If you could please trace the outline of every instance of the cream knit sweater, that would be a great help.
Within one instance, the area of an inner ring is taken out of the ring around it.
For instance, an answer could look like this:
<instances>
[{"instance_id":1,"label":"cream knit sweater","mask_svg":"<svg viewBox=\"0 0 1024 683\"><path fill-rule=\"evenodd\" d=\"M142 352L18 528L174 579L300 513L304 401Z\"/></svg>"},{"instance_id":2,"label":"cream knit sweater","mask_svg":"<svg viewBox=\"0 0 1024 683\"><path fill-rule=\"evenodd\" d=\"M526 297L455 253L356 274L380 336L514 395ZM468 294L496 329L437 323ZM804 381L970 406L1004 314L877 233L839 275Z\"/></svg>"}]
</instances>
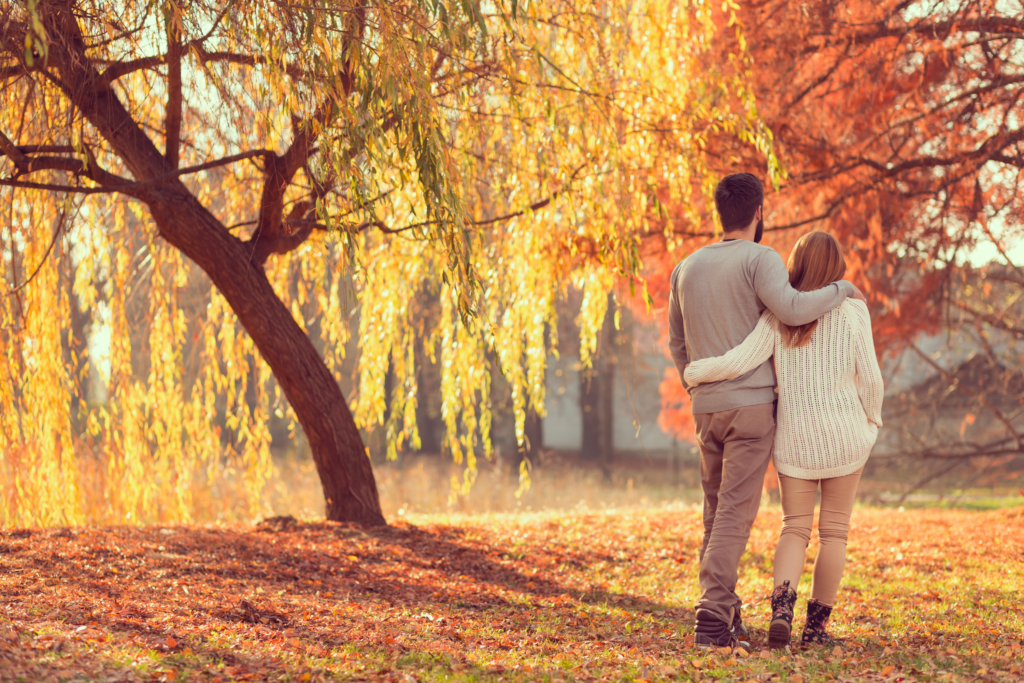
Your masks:
<instances>
[{"instance_id":1,"label":"cream knit sweater","mask_svg":"<svg viewBox=\"0 0 1024 683\"><path fill-rule=\"evenodd\" d=\"M883 381L873 347L870 319L866 303L848 298L844 303L821 317L809 343L795 348L784 343L773 314L766 309L752 333L739 345L721 356L702 359L689 364L685 371L685 381L690 384L720 381L738 377L754 369L774 354L779 386L779 400L774 455L775 468L782 474L802 479L822 479L848 475L858 470L867 460L882 422Z\"/></svg>"}]
</instances>

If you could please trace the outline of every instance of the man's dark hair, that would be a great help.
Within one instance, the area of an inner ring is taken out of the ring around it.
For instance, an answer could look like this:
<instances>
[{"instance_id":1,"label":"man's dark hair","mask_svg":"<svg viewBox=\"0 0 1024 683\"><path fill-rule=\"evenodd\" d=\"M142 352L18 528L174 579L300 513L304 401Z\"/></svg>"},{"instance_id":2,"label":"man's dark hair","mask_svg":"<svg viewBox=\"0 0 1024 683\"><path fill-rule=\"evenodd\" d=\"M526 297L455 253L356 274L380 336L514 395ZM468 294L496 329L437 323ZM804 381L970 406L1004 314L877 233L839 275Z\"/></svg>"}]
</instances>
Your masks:
<instances>
[{"instance_id":1,"label":"man's dark hair","mask_svg":"<svg viewBox=\"0 0 1024 683\"><path fill-rule=\"evenodd\" d=\"M724 231L731 231L746 228L753 219L757 208L763 204L764 197L763 186L757 177L749 173L739 173L726 176L717 185L714 194L715 205Z\"/></svg>"}]
</instances>

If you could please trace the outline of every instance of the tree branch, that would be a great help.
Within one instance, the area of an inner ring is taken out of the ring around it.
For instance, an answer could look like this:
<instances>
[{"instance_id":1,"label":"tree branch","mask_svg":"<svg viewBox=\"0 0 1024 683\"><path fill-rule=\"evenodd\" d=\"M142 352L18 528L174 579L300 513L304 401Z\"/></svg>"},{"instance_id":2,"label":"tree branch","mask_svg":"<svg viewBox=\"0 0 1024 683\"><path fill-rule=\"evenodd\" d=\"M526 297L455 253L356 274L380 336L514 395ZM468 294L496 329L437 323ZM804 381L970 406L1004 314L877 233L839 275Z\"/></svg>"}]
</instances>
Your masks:
<instances>
[{"instance_id":1,"label":"tree branch","mask_svg":"<svg viewBox=\"0 0 1024 683\"><path fill-rule=\"evenodd\" d=\"M1000 410L983 395L969 388L961 383L958 378L937 363L920 349L916 344L910 344L910 348L929 365L936 370L951 383L954 387L977 400L984 406L1004 425L1019 451L1024 448L1021 438L1012 423L1001 410Z\"/></svg>"},{"instance_id":2,"label":"tree branch","mask_svg":"<svg viewBox=\"0 0 1024 683\"><path fill-rule=\"evenodd\" d=\"M224 51L207 52L202 46L205 38L179 45L179 58L189 51L195 51L201 63L214 62L224 62L248 66L280 65L262 56L248 55ZM122 62L112 62L101 74L101 86L108 86L116 80L137 71L151 69L170 63L172 56L170 50L167 55L157 55L142 57ZM309 75L306 71L292 64L285 64L283 70L285 74L296 80L303 80ZM350 87L352 83L346 83L346 87Z\"/></svg>"},{"instance_id":3,"label":"tree branch","mask_svg":"<svg viewBox=\"0 0 1024 683\"><path fill-rule=\"evenodd\" d=\"M947 157L939 157L927 156L908 160L890 166L865 157L859 157L857 161L878 171L885 177L891 177L899 174L907 170L957 165L969 160L990 159L1000 150L1024 140L1024 129L1014 131L1010 134L993 136L984 141L978 148Z\"/></svg>"},{"instance_id":4,"label":"tree branch","mask_svg":"<svg viewBox=\"0 0 1024 683\"><path fill-rule=\"evenodd\" d=\"M512 219L543 208L550 204L561 195L568 191L573 181L589 163L588 161L576 169L563 188L521 210L487 219L466 222L469 226L484 226ZM371 228L376 228L386 234L398 234L439 223L435 220L424 221L397 228L391 228L382 221L378 220L370 220L354 226L350 231L355 232L361 232ZM319 222L302 219L287 220L288 225L310 228L321 231L329 231L329 227Z\"/></svg>"},{"instance_id":5,"label":"tree branch","mask_svg":"<svg viewBox=\"0 0 1024 683\"><path fill-rule=\"evenodd\" d=\"M67 186L19 181L12 179L0 179L0 186L5 186L78 193L83 194L95 194L119 192L130 195L134 192L182 176L207 170L239 161L256 157L270 158L274 152L260 149L238 154L197 165L188 167L141 182L127 182L122 178L104 171L103 173L119 182L95 188ZM49 167L36 167L34 163L36 159L25 159L33 165L30 172L41 170L68 170L74 172L71 168L53 166ZM75 162L81 164L79 160L66 160ZM92 179L89 174L81 174Z\"/></svg>"},{"instance_id":6,"label":"tree branch","mask_svg":"<svg viewBox=\"0 0 1024 683\"><path fill-rule=\"evenodd\" d=\"M1024 155L1012 156L1004 154L993 154L991 160L1014 166L1021 169L1024 169Z\"/></svg>"},{"instance_id":7,"label":"tree branch","mask_svg":"<svg viewBox=\"0 0 1024 683\"><path fill-rule=\"evenodd\" d=\"M139 58L125 62L116 62L107 67L100 75L100 81L102 85L108 86L116 80L124 76L139 70L152 69L165 63L165 57L162 55Z\"/></svg>"},{"instance_id":8,"label":"tree branch","mask_svg":"<svg viewBox=\"0 0 1024 683\"><path fill-rule=\"evenodd\" d=\"M42 154L47 153L72 154L76 151L69 145L20 145L15 148L23 154ZM0 157L7 156L6 152L0 149Z\"/></svg>"},{"instance_id":9,"label":"tree branch","mask_svg":"<svg viewBox=\"0 0 1024 683\"><path fill-rule=\"evenodd\" d=\"M9 79L25 75L29 72L22 66L18 65L16 66L0 67L0 81L5 81Z\"/></svg>"},{"instance_id":10,"label":"tree branch","mask_svg":"<svg viewBox=\"0 0 1024 683\"><path fill-rule=\"evenodd\" d=\"M170 167L176 169L179 165L180 136L182 120L182 48L176 14L179 10L175 3L171 3L169 7L170 15L167 19L167 30L168 50L167 61L168 69L167 88L168 92L165 113L165 157Z\"/></svg>"},{"instance_id":11,"label":"tree branch","mask_svg":"<svg viewBox=\"0 0 1024 683\"><path fill-rule=\"evenodd\" d=\"M858 44L888 37L901 37L912 33L926 36L939 40L945 40L955 33L988 33L997 32L1009 34L1017 37L1024 36L1024 20L1005 17L988 16L975 19L957 17L949 20L937 22L920 22L900 27L894 27L885 22L878 22L875 29L852 33L847 39Z\"/></svg>"},{"instance_id":12,"label":"tree branch","mask_svg":"<svg viewBox=\"0 0 1024 683\"><path fill-rule=\"evenodd\" d=\"M1009 324L997 317L979 311L958 300L952 300L952 305L978 320L998 329L1014 334L1020 335L1024 334L1024 328L1014 326Z\"/></svg>"},{"instance_id":13,"label":"tree branch","mask_svg":"<svg viewBox=\"0 0 1024 683\"><path fill-rule=\"evenodd\" d=\"M16 294L30 284L38 274L49 257L59 237L65 226L66 210L62 209L52 239L35 269L23 283L19 284L16 281L13 288L4 294L5 298Z\"/></svg>"}]
</instances>

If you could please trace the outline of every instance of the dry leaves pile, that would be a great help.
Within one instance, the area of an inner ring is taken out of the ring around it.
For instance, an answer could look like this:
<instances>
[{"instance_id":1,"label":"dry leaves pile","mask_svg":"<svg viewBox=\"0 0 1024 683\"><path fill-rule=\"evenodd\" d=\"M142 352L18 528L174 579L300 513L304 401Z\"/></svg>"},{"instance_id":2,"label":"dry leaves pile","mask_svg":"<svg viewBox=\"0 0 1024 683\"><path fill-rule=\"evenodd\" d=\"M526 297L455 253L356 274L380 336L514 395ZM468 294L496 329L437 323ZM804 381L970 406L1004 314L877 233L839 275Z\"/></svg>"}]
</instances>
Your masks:
<instances>
[{"instance_id":1,"label":"dry leaves pile","mask_svg":"<svg viewBox=\"0 0 1024 683\"><path fill-rule=\"evenodd\" d=\"M700 512L689 508L451 518L423 517L378 530L278 518L254 527L98 528L0 531L0 680L295 681L342 679L404 682L433 679L600 680L644 681L725 678L737 681L1020 681L1024 624L1020 587L1024 569L1024 509L988 512L856 510L847 573L834 616L834 633L847 639L846 647L770 653L764 649L772 552L781 516L777 510L762 510L744 560L739 591L749 604L744 617L753 630L754 652L701 652L692 647L692 606L695 601Z\"/></svg>"}]
</instances>

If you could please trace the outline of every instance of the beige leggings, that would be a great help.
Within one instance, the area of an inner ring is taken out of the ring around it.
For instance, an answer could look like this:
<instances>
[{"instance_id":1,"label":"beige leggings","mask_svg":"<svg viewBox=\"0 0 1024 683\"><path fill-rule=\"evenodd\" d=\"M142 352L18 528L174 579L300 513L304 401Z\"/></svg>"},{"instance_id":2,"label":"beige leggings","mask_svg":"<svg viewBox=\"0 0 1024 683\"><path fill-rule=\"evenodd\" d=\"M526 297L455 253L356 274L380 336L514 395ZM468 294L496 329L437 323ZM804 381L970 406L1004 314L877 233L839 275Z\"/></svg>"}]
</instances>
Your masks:
<instances>
[{"instance_id":1,"label":"beige leggings","mask_svg":"<svg viewBox=\"0 0 1024 683\"><path fill-rule=\"evenodd\" d=\"M832 607L845 567L846 546L851 515L862 469L850 475L820 480L808 480L779 475L781 499L783 508L783 526L774 559L774 583L776 587L788 579L793 589L797 587L804 564L806 547L810 538L819 483L821 488L821 505L818 528L820 547L814 566L811 598Z\"/></svg>"}]
</instances>

